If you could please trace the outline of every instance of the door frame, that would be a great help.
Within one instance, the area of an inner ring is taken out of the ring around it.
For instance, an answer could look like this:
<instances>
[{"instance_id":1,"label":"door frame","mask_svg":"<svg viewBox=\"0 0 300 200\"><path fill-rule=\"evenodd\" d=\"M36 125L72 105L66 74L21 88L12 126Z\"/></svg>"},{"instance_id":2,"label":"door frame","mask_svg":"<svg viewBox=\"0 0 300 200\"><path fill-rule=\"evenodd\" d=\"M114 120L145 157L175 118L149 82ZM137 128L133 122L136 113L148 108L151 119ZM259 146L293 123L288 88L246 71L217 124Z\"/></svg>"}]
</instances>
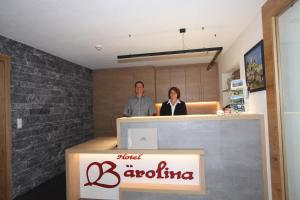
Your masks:
<instances>
[{"instance_id":1,"label":"door frame","mask_svg":"<svg viewBox=\"0 0 300 200\"><path fill-rule=\"evenodd\" d=\"M9 56L3 55L0 54L0 60L5 62L4 63L4 71L5 75L4 80L4 90L5 96L4 94L5 115L5 136L4 134L5 139L4 144L5 142L4 153L5 151L4 158L4 171L6 172L4 177L3 178L2 176L3 180L0 180L4 182L4 196L5 200L9 200L12 199L12 166L11 162L12 152L11 146L12 148L11 141L11 97L10 88L11 84L10 71L11 71L10 58Z\"/></svg>"},{"instance_id":2,"label":"door frame","mask_svg":"<svg viewBox=\"0 0 300 200\"><path fill-rule=\"evenodd\" d=\"M277 36L277 18L286 10L298 0L268 0L262 7L263 32L266 78L267 104L269 133L270 155L271 178L272 194L272 200L288 200L287 184L286 179L285 172L284 155L284 139L281 127L282 127L281 119L280 104L280 95L278 77L278 67Z\"/></svg>"}]
</instances>

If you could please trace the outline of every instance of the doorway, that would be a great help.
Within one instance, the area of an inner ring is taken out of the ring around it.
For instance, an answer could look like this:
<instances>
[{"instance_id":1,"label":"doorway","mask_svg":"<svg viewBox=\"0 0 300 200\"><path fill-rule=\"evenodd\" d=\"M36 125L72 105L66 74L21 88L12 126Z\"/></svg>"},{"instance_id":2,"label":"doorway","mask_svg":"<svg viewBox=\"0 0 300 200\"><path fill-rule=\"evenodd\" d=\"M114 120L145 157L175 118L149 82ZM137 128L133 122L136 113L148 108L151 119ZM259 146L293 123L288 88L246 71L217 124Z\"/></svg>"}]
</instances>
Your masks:
<instances>
[{"instance_id":1,"label":"doorway","mask_svg":"<svg viewBox=\"0 0 300 200\"><path fill-rule=\"evenodd\" d=\"M0 200L7 200L11 199L11 146L11 142L10 111L10 60L7 56L0 55Z\"/></svg>"},{"instance_id":2,"label":"doorway","mask_svg":"<svg viewBox=\"0 0 300 200\"><path fill-rule=\"evenodd\" d=\"M300 72L300 4L298 0L293 6L289 7L286 11L277 18L277 38L278 60L278 80L280 104L281 129L283 141L283 153L286 197L290 200L300 200L300 189L299 191L300 183L300 135L300 94L299 90L300 82L299 76Z\"/></svg>"}]
</instances>

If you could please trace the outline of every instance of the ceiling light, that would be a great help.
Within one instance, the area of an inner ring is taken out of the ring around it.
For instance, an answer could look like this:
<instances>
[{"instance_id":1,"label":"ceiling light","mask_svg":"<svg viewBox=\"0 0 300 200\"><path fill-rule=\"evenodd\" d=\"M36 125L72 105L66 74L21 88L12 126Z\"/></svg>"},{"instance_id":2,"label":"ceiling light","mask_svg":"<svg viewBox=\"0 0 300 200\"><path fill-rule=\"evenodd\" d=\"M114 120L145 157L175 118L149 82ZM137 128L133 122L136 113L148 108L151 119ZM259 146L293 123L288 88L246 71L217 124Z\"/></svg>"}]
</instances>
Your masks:
<instances>
[{"instance_id":1,"label":"ceiling light","mask_svg":"<svg viewBox=\"0 0 300 200\"><path fill-rule=\"evenodd\" d=\"M189 55L193 54L200 55L200 56L208 53L211 52L213 53L213 57L211 61L207 67L208 70L213 67L213 66L215 63L215 61L223 49L222 47L212 47L214 48L209 48L193 49L183 50L171 51L157 52L145 53L135 54L121 55L117 56L118 61L124 62L125 61L129 62L131 61L133 62L140 61L139 58L147 58L145 57L151 58L159 56L163 56L180 55ZM198 54L200 53L205 53L203 54Z\"/></svg>"},{"instance_id":2,"label":"ceiling light","mask_svg":"<svg viewBox=\"0 0 300 200\"><path fill-rule=\"evenodd\" d=\"M210 70L214 65L217 58L223 49L223 47L200 48L196 49L187 49L185 48L184 35L186 32L186 28L180 28L179 31L182 37L182 50L175 50L159 52L139 53L135 54L119 55L117 57L119 63L131 62L146 61L157 59L157 58L162 59L163 57L168 59L172 58L172 56L175 58L180 58L177 56L181 56L182 58L190 56L207 56L211 53L213 57L212 59L209 63L206 70ZM132 34L129 34L129 38L131 38ZM215 39L217 36L215 33L214 35ZM206 28L202 27L202 31Z\"/></svg>"},{"instance_id":3,"label":"ceiling light","mask_svg":"<svg viewBox=\"0 0 300 200\"><path fill-rule=\"evenodd\" d=\"M98 51L101 51L103 48L103 46L99 44L97 45L95 45L95 49Z\"/></svg>"}]
</instances>

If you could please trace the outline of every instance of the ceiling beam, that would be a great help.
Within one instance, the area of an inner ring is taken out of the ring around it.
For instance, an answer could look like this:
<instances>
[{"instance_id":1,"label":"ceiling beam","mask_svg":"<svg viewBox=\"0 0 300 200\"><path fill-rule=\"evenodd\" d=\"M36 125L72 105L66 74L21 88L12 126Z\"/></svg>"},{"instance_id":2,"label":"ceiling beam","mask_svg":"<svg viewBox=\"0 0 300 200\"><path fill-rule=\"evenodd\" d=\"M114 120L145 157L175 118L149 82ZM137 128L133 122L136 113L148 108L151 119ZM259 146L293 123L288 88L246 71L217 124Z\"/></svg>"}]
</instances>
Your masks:
<instances>
[{"instance_id":1,"label":"ceiling beam","mask_svg":"<svg viewBox=\"0 0 300 200\"><path fill-rule=\"evenodd\" d=\"M217 58L223 49L221 46L219 50L218 49L213 58L207 67L207 70L210 70L214 65Z\"/></svg>"}]
</instances>

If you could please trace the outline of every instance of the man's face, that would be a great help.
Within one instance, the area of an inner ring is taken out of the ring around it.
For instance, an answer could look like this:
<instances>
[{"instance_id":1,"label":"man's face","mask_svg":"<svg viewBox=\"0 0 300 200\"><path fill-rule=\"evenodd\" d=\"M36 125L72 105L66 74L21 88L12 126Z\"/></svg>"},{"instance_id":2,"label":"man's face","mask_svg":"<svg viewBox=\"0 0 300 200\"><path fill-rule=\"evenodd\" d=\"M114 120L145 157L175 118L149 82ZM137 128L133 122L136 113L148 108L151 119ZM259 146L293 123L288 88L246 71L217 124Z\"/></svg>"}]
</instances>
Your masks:
<instances>
[{"instance_id":1,"label":"man's face","mask_svg":"<svg viewBox=\"0 0 300 200\"><path fill-rule=\"evenodd\" d=\"M137 83L135 89L136 96L141 97L142 96L144 92L144 88L142 84L141 83Z\"/></svg>"}]
</instances>

